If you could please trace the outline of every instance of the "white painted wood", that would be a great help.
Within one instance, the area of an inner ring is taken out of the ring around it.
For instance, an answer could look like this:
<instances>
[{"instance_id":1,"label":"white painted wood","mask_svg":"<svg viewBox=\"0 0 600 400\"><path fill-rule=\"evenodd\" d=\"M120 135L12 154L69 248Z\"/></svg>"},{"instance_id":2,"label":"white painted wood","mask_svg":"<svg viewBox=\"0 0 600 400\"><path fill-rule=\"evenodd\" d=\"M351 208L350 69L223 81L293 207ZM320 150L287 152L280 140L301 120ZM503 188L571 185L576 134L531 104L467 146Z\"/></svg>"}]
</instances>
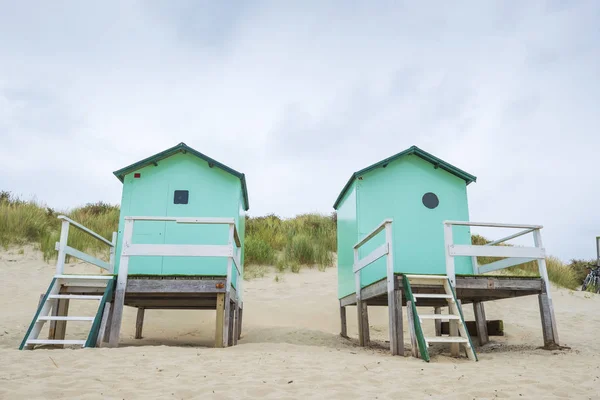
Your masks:
<instances>
[{"instance_id":1,"label":"white painted wood","mask_svg":"<svg viewBox=\"0 0 600 400\"><path fill-rule=\"evenodd\" d=\"M112 306L112 316L110 325L109 346L112 347L117 347L119 341L125 297L125 293L127 285L129 257L122 252L120 257L119 268L116 287L115 288L115 297ZM123 237L123 248L131 243L133 232L133 227L134 221L130 219L126 219L124 224Z\"/></svg>"},{"instance_id":2,"label":"white painted wood","mask_svg":"<svg viewBox=\"0 0 600 400\"><path fill-rule=\"evenodd\" d=\"M426 319L430 319L449 320L458 320L461 318L457 315L449 314L419 314L419 317L421 320Z\"/></svg>"},{"instance_id":3,"label":"white painted wood","mask_svg":"<svg viewBox=\"0 0 600 400\"><path fill-rule=\"evenodd\" d=\"M219 257L232 257L233 253L232 246L228 245L181 245L159 244L128 244L123 247L122 255L129 256L171 256L175 257L180 256Z\"/></svg>"},{"instance_id":4,"label":"white painted wood","mask_svg":"<svg viewBox=\"0 0 600 400\"><path fill-rule=\"evenodd\" d=\"M114 243L112 243L105 238L93 231L78 223L63 215L62 215L57 218L63 220L63 222L67 222L72 225L85 232L106 244L112 247Z\"/></svg>"},{"instance_id":5,"label":"white painted wood","mask_svg":"<svg viewBox=\"0 0 600 400\"><path fill-rule=\"evenodd\" d=\"M444 294L421 293L420 293L416 293L412 295L417 303L417 299L422 298L444 299L453 299L452 295Z\"/></svg>"},{"instance_id":6,"label":"white painted wood","mask_svg":"<svg viewBox=\"0 0 600 400\"><path fill-rule=\"evenodd\" d=\"M506 268L513 266L518 265L534 260L535 259L529 258L508 258L480 266L479 269L480 273L485 273Z\"/></svg>"},{"instance_id":7,"label":"white painted wood","mask_svg":"<svg viewBox=\"0 0 600 400\"><path fill-rule=\"evenodd\" d=\"M414 279L428 279L434 281L444 281L448 278L447 277L443 275L426 275L412 274L409 274L405 275L408 279L412 281Z\"/></svg>"},{"instance_id":8,"label":"white painted wood","mask_svg":"<svg viewBox=\"0 0 600 400\"><path fill-rule=\"evenodd\" d=\"M401 309L402 305L402 299L399 300L395 297L401 293L401 291L396 292L395 289L394 268L393 247L393 241L392 222L387 222L385 225L385 242L382 256L387 254L386 261L386 265L388 309L388 325L390 349L392 355L400 355L400 351L403 353L403 346L398 343L400 337L402 339L402 333L398 334L397 329L399 329L397 320L398 314L398 302Z\"/></svg>"},{"instance_id":9,"label":"white painted wood","mask_svg":"<svg viewBox=\"0 0 600 400\"><path fill-rule=\"evenodd\" d=\"M360 283L361 274L360 270L359 270L354 273L355 281L355 288L357 301L359 301L361 297L361 281ZM354 264L356 265L358 262L358 249L354 247Z\"/></svg>"},{"instance_id":10,"label":"white painted wood","mask_svg":"<svg viewBox=\"0 0 600 400\"><path fill-rule=\"evenodd\" d=\"M66 255L66 250L68 238L69 228L69 221L63 221L61 228L60 240L58 244L58 252L56 268L56 274L62 274L64 271L64 267Z\"/></svg>"},{"instance_id":11,"label":"white painted wood","mask_svg":"<svg viewBox=\"0 0 600 400\"><path fill-rule=\"evenodd\" d=\"M127 216L123 219L133 221L169 221L186 224L235 224L234 218L212 218L190 217L179 217L157 216Z\"/></svg>"},{"instance_id":12,"label":"white painted wood","mask_svg":"<svg viewBox=\"0 0 600 400\"><path fill-rule=\"evenodd\" d=\"M98 333L96 344L96 347L101 347L101 345L104 340L109 322L109 318L110 314L111 304L110 302L106 302L104 308L102 312L102 316L101 323L99 328Z\"/></svg>"},{"instance_id":13,"label":"white painted wood","mask_svg":"<svg viewBox=\"0 0 600 400\"><path fill-rule=\"evenodd\" d=\"M59 294L57 295L50 295L49 298L54 299L60 299L79 300L101 300L103 296L89 295L77 295L63 294Z\"/></svg>"},{"instance_id":14,"label":"white painted wood","mask_svg":"<svg viewBox=\"0 0 600 400\"><path fill-rule=\"evenodd\" d=\"M480 274L479 264L477 258L478 257L473 256L472 258L471 256L472 266L472 270L474 275L476 275Z\"/></svg>"},{"instance_id":15,"label":"white painted wood","mask_svg":"<svg viewBox=\"0 0 600 400\"><path fill-rule=\"evenodd\" d=\"M492 227L507 228L533 229L540 229L544 227L540 225L533 225L511 224L495 223L481 222L461 221L457 221L449 220L444 222L445 225L464 226Z\"/></svg>"},{"instance_id":16,"label":"white painted wood","mask_svg":"<svg viewBox=\"0 0 600 400\"><path fill-rule=\"evenodd\" d=\"M453 244L453 236L452 225L448 223L444 223L444 236L445 248L446 270L446 274L452 285L455 285L455 268L454 257L450 253L450 248Z\"/></svg>"},{"instance_id":17,"label":"white painted wood","mask_svg":"<svg viewBox=\"0 0 600 400\"><path fill-rule=\"evenodd\" d=\"M27 343L31 340L38 339L40 333L46 321L39 319L40 316L48 316L50 313L53 306L52 302L46 301L43 305L38 316L38 319L29 334L28 338ZM55 281L48 295L55 295L59 293L60 288L60 284L56 281ZM32 346L27 345L26 349L32 349Z\"/></svg>"},{"instance_id":18,"label":"white painted wood","mask_svg":"<svg viewBox=\"0 0 600 400\"><path fill-rule=\"evenodd\" d=\"M97 266L108 271L112 270L111 269L111 265L109 263L87 254L69 246L65 246L65 254L72 256L90 264L96 265Z\"/></svg>"},{"instance_id":19,"label":"white painted wood","mask_svg":"<svg viewBox=\"0 0 600 400\"><path fill-rule=\"evenodd\" d=\"M461 245L455 244L450 246L448 249L450 256L470 256L505 257L513 257L537 259L538 258L545 258L545 251L543 248L533 247L520 247L498 246Z\"/></svg>"},{"instance_id":20,"label":"white painted wood","mask_svg":"<svg viewBox=\"0 0 600 400\"><path fill-rule=\"evenodd\" d=\"M545 285L546 293L545 293L548 301L548 305L550 316L554 340L557 345L559 344L559 340L556 322L551 294L551 288L550 281L548 275L545 257L541 257L537 260L539 273L543 280ZM543 248L543 244L540 230L536 230L534 233L534 240L535 246L539 248Z\"/></svg>"},{"instance_id":21,"label":"white painted wood","mask_svg":"<svg viewBox=\"0 0 600 400\"><path fill-rule=\"evenodd\" d=\"M502 243L515 238L525 235L534 231L536 229L530 228L532 229L527 229L523 231L510 235L501 239L496 240L486 244L486 246L491 246Z\"/></svg>"},{"instance_id":22,"label":"white painted wood","mask_svg":"<svg viewBox=\"0 0 600 400\"><path fill-rule=\"evenodd\" d=\"M362 259L358 261L358 263L354 265L353 271L355 272L359 271L367 266L371 264L380 258L388 254L390 246L388 242L383 244L374 250L368 255Z\"/></svg>"},{"instance_id":23,"label":"white painted wood","mask_svg":"<svg viewBox=\"0 0 600 400\"><path fill-rule=\"evenodd\" d=\"M38 320L53 321L92 321L96 318L94 317L80 316L53 316L49 315L51 316L42 316L38 317Z\"/></svg>"},{"instance_id":24,"label":"white painted wood","mask_svg":"<svg viewBox=\"0 0 600 400\"><path fill-rule=\"evenodd\" d=\"M353 246L354 249L358 249L360 247L365 243L382 231L384 229L385 229L386 224L393 222L393 220L391 219L385 219L382 223L377 226L377 227L361 240Z\"/></svg>"},{"instance_id":25,"label":"white painted wood","mask_svg":"<svg viewBox=\"0 0 600 400\"><path fill-rule=\"evenodd\" d=\"M31 339L26 342L28 345L43 344L53 344L74 345L85 345L86 341L87 340L61 340L41 339Z\"/></svg>"},{"instance_id":26,"label":"white painted wood","mask_svg":"<svg viewBox=\"0 0 600 400\"><path fill-rule=\"evenodd\" d=\"M55 275L54 277L58 279L65 280L75 281L80 280L109 280L113 279L113 275L67 275L61 274L59 275Z\"/></svg>"},{"instance_id":27,"label":"white painted wood","mask_svg":"<svg viewBox=\"0 0 600 400\"><path fill-rule=\"evenodd\" d=\"M425 337L425 341L429 343L463 343L467 346L469 346L468 338L464 338L459 336L440 336L438 337Z\"/></svg>"},{"instance_id":28,"label":"white painted wood","mask_svg":"<svg viewBox=\"0 0 600 400\"><path fill-rule=\"evenodd\" d=\"M115 263L115 255L118 237L117 232L113 232L112 237L112 244L113 244L110 250L109 262L110 266L109 272L112 274L114 273Z\"/></svg>"}]
</instances>

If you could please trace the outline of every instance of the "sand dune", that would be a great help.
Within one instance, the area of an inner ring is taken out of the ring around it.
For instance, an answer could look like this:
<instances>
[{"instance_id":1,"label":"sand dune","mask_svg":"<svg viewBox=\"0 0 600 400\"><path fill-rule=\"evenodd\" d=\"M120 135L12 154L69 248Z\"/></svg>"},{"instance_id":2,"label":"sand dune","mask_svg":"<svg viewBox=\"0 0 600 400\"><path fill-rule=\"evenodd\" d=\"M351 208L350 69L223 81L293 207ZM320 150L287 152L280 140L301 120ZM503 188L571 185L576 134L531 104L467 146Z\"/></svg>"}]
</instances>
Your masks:
<instances>
[{"instance_id":1,"label":"sand dune","mask_svg":"<svg viewBox=\"0 0 600 400\"><path fill-rule=\"evenodd\" d=\"M540 320L536 296L486 303L487 318L505 320L506 337L493 337L491 343L478 351L480 362L449 358L448 353L437 348L430 364L408 357L391 357L387 350L387 309L370 308L371 335L375 345L365 350L357 346L354 307L348 310L350 340L339 337L335 267L326 271L304 270L300 274L285 273L277 283L272 275L245 283L244 331L239 346L213 350L214 311L147 311L143 340L134 340L135 309L126 309L120 349L51 350L17 351L18 346L34 313L40 295L50 282L55 267L43 262L38 253L28 248L22 256L16 250L0 253L0 273L3 278L0 302L0 399L94 399L98 398L121 399L156 398L277 399L320 398L338 399L435 398L600 398L600 296L561 289L553 290L560 340L571 350L549 351L538 348L542 344ZM71 337L81 336L83 330L73 322L66 333ZM467 318L472 318L471 307L465 307ZM73 270L83 267L72 264Z\"/></svg>"}]
</instances>

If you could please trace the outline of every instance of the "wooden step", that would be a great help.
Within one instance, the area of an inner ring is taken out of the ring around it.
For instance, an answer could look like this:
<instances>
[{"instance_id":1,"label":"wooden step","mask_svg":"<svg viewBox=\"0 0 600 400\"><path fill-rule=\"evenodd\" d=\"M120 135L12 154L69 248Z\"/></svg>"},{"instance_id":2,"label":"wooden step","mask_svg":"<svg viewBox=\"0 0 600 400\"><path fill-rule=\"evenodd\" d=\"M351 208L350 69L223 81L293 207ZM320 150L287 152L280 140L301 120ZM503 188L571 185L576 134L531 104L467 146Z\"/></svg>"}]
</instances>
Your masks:
<instances>
[{"instance_id":1,"label":"wooden step","mask_svg":"<svg viewBox=\"0 0 600 400\"><path fill-rule=\"evenodd\" d=\"M49 321L92 321L96 318L94 317L72 316L41 316L37 318L39 319L37 320Z\"/></svg>"},{"instance_id":2,"label":"wooden step","mask_svg":"<svg viewBox=\"0 0 600 400\"><path fill-rule=\"evenodd\" d=\"M65 294L67 295L50 295L49 298L52 299L60 299L79 300L101 300L103 296L89 295L71 295Z\"/></svg>"},{"instance_id":3,"label":"wooden step","mask_svg":"<svg viewBox=\"0 0 600 400\"><path fill-rule=\"evenodd\" d=\"M465 343L469 346L469 342L468 339L458 336L440 336L438 337L425 337L425 341L429 343Z\"/></svg>"},{"instance_id":4,"label":"wooden step","mask_svg":"<svg viewBox=\"0 0 600 400\"><path fill-rule=\"evenodd\" d=\"M460 320L460 316L451 314L419 314L419 318L422 320L423 319L430 319L449 320Z\"/></svg>"},{"instance_id":5,"label":"wooden step","mask_svg":"<svg viewBox=\"0 0 600 400\"><path fill-rule=\"evenodd\" d=\"M443 275L403 275L406 277L410 280L413 279L429 279L435 281L447 281L447 276Z\"/></svg>"},{"instance_id":6,"label":"wooden step","mask_svg":"<svg viewBox=\"0 0 600 400\"><path fill-rule=\"evenodd\" d=\"M86 341L87 340L61 340L41 339L31 339L26 342L29 345L40 344L54 344L75 345L85 345Z\"/></svg>"},{"instance_id":7,"label":"wooden step","mask_svg":"<svg viewBox=\"0 0 600 400\"><path fill-rule=\"evenodd\" d=\"M110 280L114 279L114 276L110 275L55 275L54 278L64 280L64 279L75 280Z\"/></svg>"},{"instance_id":8,"label":"wooden step","mask_svg":"<svg viewBox=\"0 0 600 400\"><path fill-rule=\"evenodd\" d=\"M412 295L415 299L422 298L441 299L453 299L453 296L448 294L444 294L424 293L416 293Z\"/></svg>"}]
</instances>

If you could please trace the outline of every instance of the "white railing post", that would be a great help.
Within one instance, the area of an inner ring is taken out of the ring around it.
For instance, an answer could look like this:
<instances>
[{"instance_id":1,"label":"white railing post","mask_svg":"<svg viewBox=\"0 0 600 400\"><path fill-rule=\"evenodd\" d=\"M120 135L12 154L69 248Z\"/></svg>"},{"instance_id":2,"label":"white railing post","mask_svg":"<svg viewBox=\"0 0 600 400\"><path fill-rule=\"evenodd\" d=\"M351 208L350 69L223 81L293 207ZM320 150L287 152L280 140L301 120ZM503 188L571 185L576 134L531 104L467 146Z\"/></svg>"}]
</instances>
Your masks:
<instances>
[{"instance_id":1,"label":"white railing post","mask_svg":"<svg viewBox=\"0 0 600 400\"><path fill-rule=\"evenodd\" d=\"M446 274L452 285L455 286L455 268L454 257L450 253L450 249L453 244L453 235L452 228L453 228L451 223L445 222L444 225L444 235L445 247L446 269Z\"/></svg>"},{"instance_id":2,"label":"white railing post","mask_svg":"<svg viewBox=\"0 0 600 400\"><path fill-rule=\"evenodd\" d=\"M599 266L600 268L600 236L597 236L596 238L597 256L597 266Z\"/></svg>"},{"instance_id":3,"label":"white railing post","mask_svg":"<svg viewBox=\"0 0 600 400\"><path fill-rule=\"evenodd\" d=\"M545 287L545 294L547 299L548 305L548 310L550 314L550 322L554 341L557 345L559 340L554 311L550 288L550 283L547 270L546 262L545 258L538 258L537 261L540 275L544 281ZM543 249L543 244L540 229L536 229L533 231L534 239L534 243L537 248Z\"/></svg>"},{"instance_id":4,"label":"white railing post","mask_svg":"<svg viewBox=\"0 0 600 400\"><path fill-rule=\"evenodd\" d=\"M57 247L58 252L56 270L56 275L62 275L64 271L64 266L66 259L66 250L68 238L69 230L69 225L70 225L69 221L64 220L62 221L60 239L58 243L58 249Z\"/></svg>"},{"instance_id":5,"label":"white railing post","mask_svg":"<svg viewBox=\"0 0 600 400\"><path fill-rule=\"evenodd\" d=\"M114 274L115 266L115 255L117 243L117 232L113 232L112 237L112 245L110 248L110 252L109 263L111 268L109 271L110 274Z\"/></svg>"},{"instance_id":6,"label":"white railing post","mask_svg":"<svg viewBox=\"0 0 600 400\"><path fill-rule=\"evenodd\" d=\"M388 293L394 290L394 272L393 251L392 228L391 222L387 222L385 225L385 237L387 248L386 264L387 274L387 283Z\"/></svg>"},{"instance_id":7,"label":"white railing post","mask_svg":"<svg viewBox=\"0 0 600 400\"><path fill-rule=\"evenodd\" d=\"M360 296L361 288L361 271L359 271L361 270L355 271L354 275L355 281L355 285L357 304L361 299L361 294ZM357 264L359 260L358 248L354 248L354 265L358 265Z\"/></svg>"}]
</instances>

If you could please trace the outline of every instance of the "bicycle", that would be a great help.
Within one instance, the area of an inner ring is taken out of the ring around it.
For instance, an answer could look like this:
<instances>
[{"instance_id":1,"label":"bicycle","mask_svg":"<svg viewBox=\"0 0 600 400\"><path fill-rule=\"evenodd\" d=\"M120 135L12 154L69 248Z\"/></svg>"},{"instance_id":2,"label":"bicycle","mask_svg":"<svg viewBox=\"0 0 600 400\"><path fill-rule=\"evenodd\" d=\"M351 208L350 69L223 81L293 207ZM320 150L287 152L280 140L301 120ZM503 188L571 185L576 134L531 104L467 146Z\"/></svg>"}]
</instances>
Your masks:
<instances>
[{"instance_id":1,"label":"bicycle","mask_svg":"<svg viewBox=\"0 0 600 400\"><path fill-rule=\"evenodd\" d=\"M581 290L585 291L589 288L593 288L594 292L600 294L600 266L591 267L591 270L586 277L583 283Z\"/></svg>"}]
</instances>

